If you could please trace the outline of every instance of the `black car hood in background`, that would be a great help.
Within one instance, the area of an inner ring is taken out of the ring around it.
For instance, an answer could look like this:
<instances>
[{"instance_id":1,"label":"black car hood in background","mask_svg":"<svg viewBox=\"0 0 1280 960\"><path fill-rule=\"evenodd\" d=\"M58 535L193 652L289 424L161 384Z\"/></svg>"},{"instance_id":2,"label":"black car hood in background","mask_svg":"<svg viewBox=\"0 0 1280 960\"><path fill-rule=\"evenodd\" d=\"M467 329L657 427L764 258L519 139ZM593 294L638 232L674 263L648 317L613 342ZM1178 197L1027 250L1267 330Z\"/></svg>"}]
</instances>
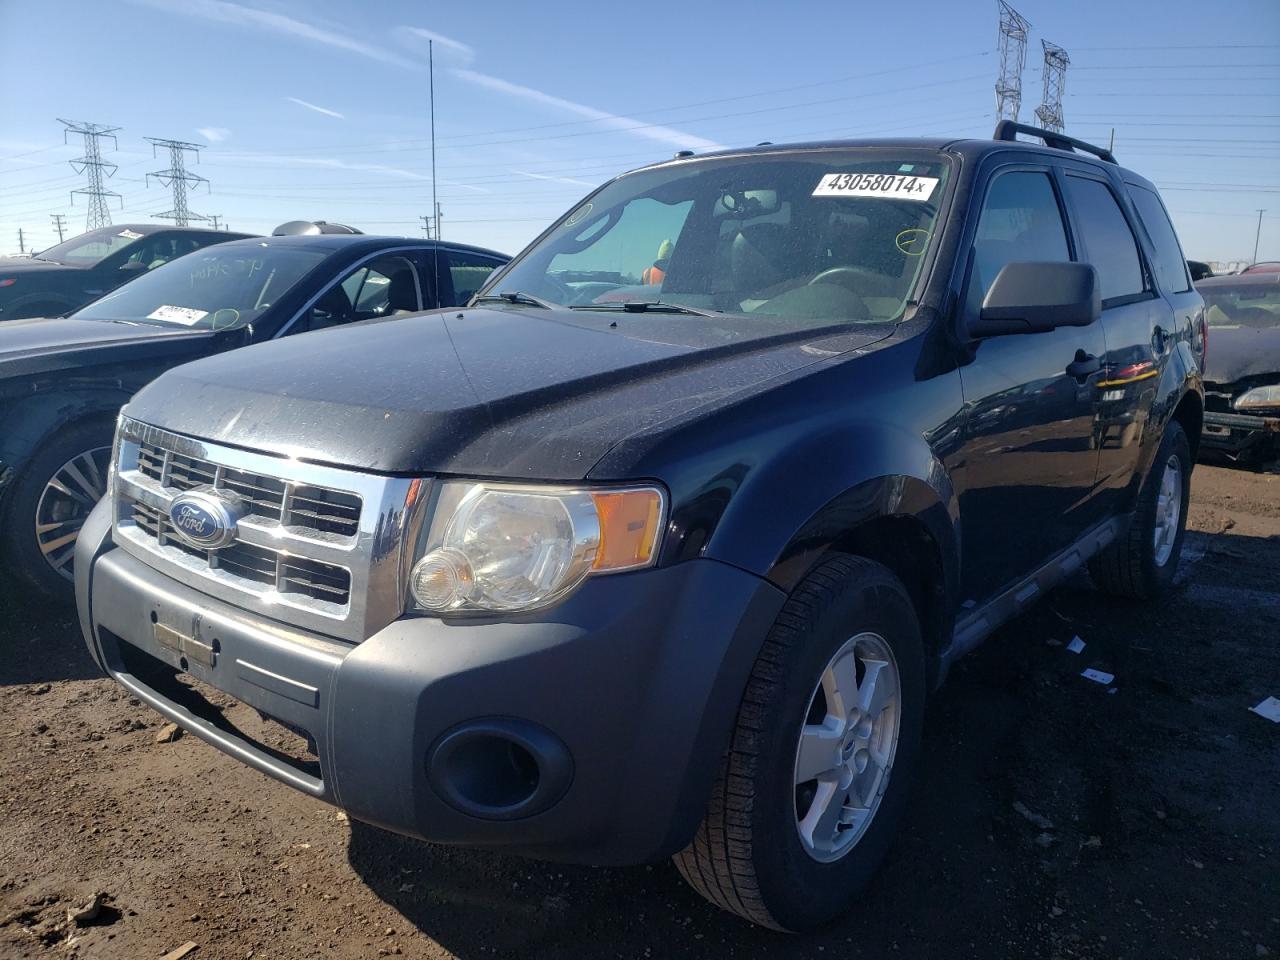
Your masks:
<instances>
[{"instance_id":1,"label":"black car hood in background","mask_svg":"<svg viewBox=\"0 0 1280 960\"><path fill-rule=\"evenodd\" d=\"M0 257L0 278L34 272L47 273L80 271L89 269L93 264L80 266L33 258Z\"/></svg>"},{"instance_id":2,"label":"black car hood in background","mask_svg":"<svg viewBox=\"0 0 1280 960\"><path fill-rule=\"evenodd\" d=\"M1205 380L1212 383L1229 384L1245 378L1273 374L1280 380L1280 327L1214 326L1209 328Z\"/></svg>"},{"instance_id":3,"label":"black car hood in background","mask_svg":"<svg viewBox=\"0 0 1280 960\"><path fill-rule=\"evenodd\" d=\"M142 359L137 348L154 343L158 350L181 349L194 341L202 342L215 335L208 331L144 324L75 319L71 318L36 318L11 320L0 323L0 381L32 373L88 367L118 359L125 355Z\"/></svg>"},{"instance_id":4,"label":"black car hood in background","mask_svg":"<svg viewBox=\"0 0 1280 960\"><path fill-rule=\"evenodd\" d=\"M163 428L215 442L313 461L389 473L440 473L475 476L573 480L582 478L610 447L633 433L805 366L885 337L886 326L793 331L767 320L742 321L736 333L716 320L672 314L589 313L516 307L437 312L363 323L253 347L199 361L168 372L139 393L125 410L126 415Z\"/></svg>"}]
</instances>

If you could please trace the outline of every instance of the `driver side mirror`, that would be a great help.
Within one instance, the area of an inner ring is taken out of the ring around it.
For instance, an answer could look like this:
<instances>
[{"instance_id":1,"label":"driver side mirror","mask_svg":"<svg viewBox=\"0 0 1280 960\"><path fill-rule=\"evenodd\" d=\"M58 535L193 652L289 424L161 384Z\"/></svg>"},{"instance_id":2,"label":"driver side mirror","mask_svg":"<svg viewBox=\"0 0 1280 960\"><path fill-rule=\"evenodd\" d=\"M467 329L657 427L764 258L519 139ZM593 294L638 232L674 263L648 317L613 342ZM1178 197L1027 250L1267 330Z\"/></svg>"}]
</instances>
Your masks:
<instances>
[{"instance_id":1,"label":"driver side mirror","mask_svg":"<svg viewBox=\"0 0 1280 960\"><path fill-rule=\"evenodd\" d=\"M1010 262L1002 268L986 294L979 316L968 322L968 334L974 338L1041 332L1067 326L1088 326L1101 316L1101 300L1096 270L1089 264L1065 262L1024 262Z\"/></svg>"},{"instance_id":2,"label":"driver side mirror","mask_svg":"<svg viewBox=\"0 0 1280 960\"><path fill-rule=\"evenodd\" d=\"M123 279L131 279L145 272L149 269L147 264L137 261L127 261L118 268L118 272Z\"/></svg>"}]
</instances>

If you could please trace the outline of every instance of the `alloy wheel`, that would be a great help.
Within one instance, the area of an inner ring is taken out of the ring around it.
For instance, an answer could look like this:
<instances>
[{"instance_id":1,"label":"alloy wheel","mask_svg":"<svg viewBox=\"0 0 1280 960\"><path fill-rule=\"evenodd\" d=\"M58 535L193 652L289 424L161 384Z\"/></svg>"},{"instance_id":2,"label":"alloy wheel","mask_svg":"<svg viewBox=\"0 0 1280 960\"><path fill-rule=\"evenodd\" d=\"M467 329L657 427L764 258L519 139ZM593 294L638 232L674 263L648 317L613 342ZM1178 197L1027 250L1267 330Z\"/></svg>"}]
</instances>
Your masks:
<instances>
[{"instance_id":1,"label":"alloy wheel","mask_svg":"<svg viewBox=\"0 0 1280 960\"><path fill-rule=\"evenodd\" d=\"M35 516L35 537L42 555L51 568L66 580L74 581L74 559L76 539L90 511L106 493L111 451L110 445L87 450L63 464L48 481L38 501Z\"/></svg>"},{"instance_id":2,"label":"alloy wheel","mask_svg":"<svg viewBox=\"0 0 1280 960\"><path fill-rule=\"evenodd\" d=\"M1164 466L1157 495L1153 536L1154 558L1157 566L1162 567L1167 563L1173 551L1180 525L1183 482L1180 460L1176 454L1171 455Z\"/></svg>"},{"instance_id":3,"label":"alloy wheel","mask_svg":"<svg viewBox=\"0 0 1280 960\"><path fill-rule=\"evenodd\" d=\"M873 820L888 785L901 729L901 684L898 666L886 639L870 632L857 635L844 643L827 664L813 692L797 746L794 769L796 827L803 847L813 859L831 863L845 856L858 843Z\"/></svg>"}]
</instances>

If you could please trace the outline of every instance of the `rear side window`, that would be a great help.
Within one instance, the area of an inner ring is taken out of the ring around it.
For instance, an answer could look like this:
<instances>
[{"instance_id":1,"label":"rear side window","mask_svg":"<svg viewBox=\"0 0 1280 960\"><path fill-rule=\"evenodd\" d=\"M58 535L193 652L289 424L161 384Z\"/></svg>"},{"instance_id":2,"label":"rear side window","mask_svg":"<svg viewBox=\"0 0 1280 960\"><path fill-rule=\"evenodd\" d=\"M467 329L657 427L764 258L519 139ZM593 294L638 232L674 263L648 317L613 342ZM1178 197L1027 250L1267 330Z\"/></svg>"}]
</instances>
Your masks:
<instances>
[{"instance_id":1,"label":"rear side window","mask_svg":"<svg viewBox=\"0 0 1280 960\"><path fill-rule=\"evenodd\" d=\"M1048 173L1027 171L1004 173L993 181L984 201L975 237L968 293L971 311L976 311L1002 267L1012 261L1067 261L1071 260L1066 234L1055 193Z\"/></svg>"},{"instance_id":2,"label":"rear side window","mask_svg":"<svg viewBox=\"0 0 1280 960\"><path fill-rule=\"evenodd\" d=\"M1130 184L1129 191L1139 216L1151 239L1155 249L1154 269L1161 286L1166 291L1180 293L1192 289L1185 261L1172 225L1160 199L1152 190Z\"/></svg>"},{"instance_id":3,"label":"rear side window","mask_svg":"<svg viewBox=\"0 0 1280 960\"><path fill-rule=\"evenodd\" d=\"M1098 272L1104 306L1109 301L1140 296L1146 292L1146 283L1135 238L1111 190L1103 182L1074 176L1067 176L1067 188L1078 222L1079 233L1083 238L1089 261Z\"/></svg>"},{"instance_id":4,"label":"rear side window","mask_svg":"<svg viewBox=\"0 0 1280 960\"><path fill-rule=\"evenodd\" d=\"M460 306L466 304L487 280L489 276L500 264L493 259L461 251L447 251L448 262L454 294L454 303L440 306Z\"/></svg>"}]
</instances>

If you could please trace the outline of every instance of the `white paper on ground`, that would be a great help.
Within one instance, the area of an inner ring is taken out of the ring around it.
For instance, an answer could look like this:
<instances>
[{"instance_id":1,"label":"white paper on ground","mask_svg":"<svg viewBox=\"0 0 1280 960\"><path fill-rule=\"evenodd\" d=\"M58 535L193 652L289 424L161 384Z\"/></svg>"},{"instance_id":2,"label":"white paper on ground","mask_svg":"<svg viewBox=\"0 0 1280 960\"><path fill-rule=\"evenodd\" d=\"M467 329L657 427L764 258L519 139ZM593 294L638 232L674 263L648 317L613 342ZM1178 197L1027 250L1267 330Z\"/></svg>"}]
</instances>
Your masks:
<instances>
[{"instance_id":1,"label":"white paper on ground","mask_svg":"<svg viewBox=\"0 0 1280 960\"><path fill-rule=\"evenodd\" d=\"M1081 676L1103 685L1108 685L1112 683L1115 678L1113 674L1092 668L1088 668L1083 671Z\"/></svg>"},{"instance_id":2,"label":"white paper on ground","mask_svg":"<svg viewBox=\"0 0 1280 960\"><path fill-rule=\"evenodd\" d=\"M1280 700L1273 696L1269 696L1254 707L1248 708L1253 712L1273 722L1280 723Z\"/></svg>"},{"instance_id":3,"label":"white paper on ground","mask_svg":"<svg viewBox=\"0 0 1280 960\"><path fill-rule=\"evenodd\" d=\"M1080 653L1084 650L1086 645L1077 634L1070 642L1067 647L1068 651L1076 654Z\"/></svg>"}]
</instances>

